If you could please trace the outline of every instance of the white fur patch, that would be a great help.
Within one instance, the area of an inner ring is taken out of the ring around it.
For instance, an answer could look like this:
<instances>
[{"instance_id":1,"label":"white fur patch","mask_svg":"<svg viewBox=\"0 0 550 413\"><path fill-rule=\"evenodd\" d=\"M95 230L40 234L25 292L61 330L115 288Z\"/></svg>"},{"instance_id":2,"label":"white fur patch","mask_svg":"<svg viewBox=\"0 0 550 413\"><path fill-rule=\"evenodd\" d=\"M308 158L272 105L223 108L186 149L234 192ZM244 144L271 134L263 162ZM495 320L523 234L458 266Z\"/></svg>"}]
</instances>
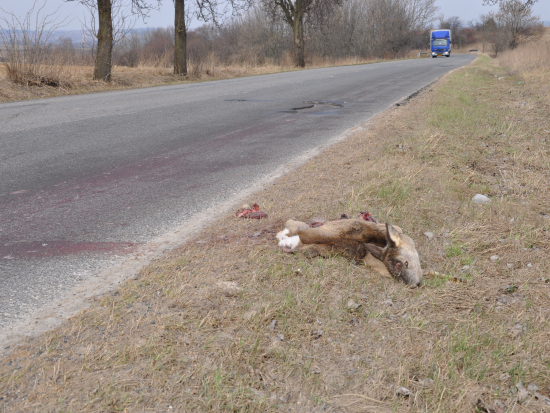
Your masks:
<instances>
[{"instance_id":1,"label":"white fur patch","mask_svg":"<svg viewBox=\"0 0 550 413\"><path fill-rule=\"evenodd\" d=\"M290 252L294 251L300 244L300 239L298 235L291 237L289 237L283 234L284 238L280 240L278 245L284 249L285 251Z\"/></svg>"},{"instance_id":2,"label":"white fur patch","mask_svg":"<svg viewBox=\"0 0 550 413\"><path fill-rule=\"evenodd\" d=\"M281 241L286 238L288 238L287 236L290 231L288 230L290 229L285 228L285 229L279 232L276 236L277 240Z\"/></svg>"}]
</instances>

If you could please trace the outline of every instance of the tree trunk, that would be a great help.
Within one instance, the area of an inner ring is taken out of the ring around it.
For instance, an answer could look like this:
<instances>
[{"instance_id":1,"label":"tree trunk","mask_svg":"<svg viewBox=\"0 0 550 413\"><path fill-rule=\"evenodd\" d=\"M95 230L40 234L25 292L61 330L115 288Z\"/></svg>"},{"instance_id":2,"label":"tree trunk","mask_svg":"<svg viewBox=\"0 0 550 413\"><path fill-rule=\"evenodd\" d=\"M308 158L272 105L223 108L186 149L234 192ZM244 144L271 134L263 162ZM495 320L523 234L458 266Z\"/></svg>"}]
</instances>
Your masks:
<instances>
[{"instance_id":1,"label":"tree trunk","mask_svg":"<svg viewBox=\"0 0 550 413\"><path fill-rule=\"evenodd\" d=\"M186 42L187 32L186 34L184 0L174 0L175 6L175 38L174 61L174 74L181 75L187 75L186 48Z\"/></svg>"},{"instance_id":2,"label":"tree trunk","mask_svg":"<svg viewBox=\"0 0 550 413\"><path fill-rule=\"evenodd\" d=\"M301 67L305 67L305 47L303 27L303 15L296 16L295 14L292 27L293 29L295 49L295 65Z\"/></svg>"},{"instance_id":3,"label":"tree trunk","mask_svg":"<svg viewBox=\"0 0 550 413\"><path fill-rule=\"evenodd\" d=\"M111 81L112 50L113 46L113 28L111 11L112 7L111 0L97 0L98 10L98 15L99 27L97 36L98 42L93 78L97 80Z\"/></svg>"}]
</instances>

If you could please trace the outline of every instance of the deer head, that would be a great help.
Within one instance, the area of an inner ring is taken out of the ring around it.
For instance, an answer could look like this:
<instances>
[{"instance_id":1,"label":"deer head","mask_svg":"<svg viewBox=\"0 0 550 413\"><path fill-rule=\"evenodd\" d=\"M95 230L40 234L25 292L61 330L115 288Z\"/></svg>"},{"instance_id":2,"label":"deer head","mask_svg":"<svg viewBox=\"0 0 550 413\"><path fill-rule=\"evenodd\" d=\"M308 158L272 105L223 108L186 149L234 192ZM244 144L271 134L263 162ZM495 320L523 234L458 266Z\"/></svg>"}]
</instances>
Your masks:
<instances>
[{"instance_id":1,"label":"deer head","mask_svg":"<svg viewBox=\"0 0 550 413\"><path fill-rule=\"evenodd\" d=\"M364 243L367 250L376 258L382 261L394 278L401 279L407 284L411 286L419 286L421 281L422 273L418 254L415 247L414 241L408 236L398 232L391 224L386 223L386 245L384 248L370 243Z\"/></svg>"}]
</instances>

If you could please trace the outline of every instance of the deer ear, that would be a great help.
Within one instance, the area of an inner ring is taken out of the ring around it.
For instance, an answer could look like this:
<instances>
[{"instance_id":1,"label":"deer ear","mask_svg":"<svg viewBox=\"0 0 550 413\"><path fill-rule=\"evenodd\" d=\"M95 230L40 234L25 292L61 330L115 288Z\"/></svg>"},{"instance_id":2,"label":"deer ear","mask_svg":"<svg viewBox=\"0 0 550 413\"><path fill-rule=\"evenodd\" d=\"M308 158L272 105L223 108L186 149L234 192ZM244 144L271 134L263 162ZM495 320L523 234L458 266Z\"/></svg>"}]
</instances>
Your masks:
<instances>
[{"instance_id":1,"label":"deer ear","mask_svg":"<svg viewBox=\"0 0 550 413\"><path fill-rule=\"evenodd\" d=\"M380 247L373 244L367 243L364 244L364 245L368 252L372 254L376 259L381 260L382 260L382 256L383 248Z\"/></svg>"},{"instance_id":2,"label":"deer ear","mask_svg":"<svg viewBox=\"0 0 550 413\"><path fill-rule=\"evenodd\" d=\"M395 228L390 224L386 222L386 240L388 244L389 245L393 247L399 248L401 245L401 240L399 234Z\"/></svg>"}]
</instances>

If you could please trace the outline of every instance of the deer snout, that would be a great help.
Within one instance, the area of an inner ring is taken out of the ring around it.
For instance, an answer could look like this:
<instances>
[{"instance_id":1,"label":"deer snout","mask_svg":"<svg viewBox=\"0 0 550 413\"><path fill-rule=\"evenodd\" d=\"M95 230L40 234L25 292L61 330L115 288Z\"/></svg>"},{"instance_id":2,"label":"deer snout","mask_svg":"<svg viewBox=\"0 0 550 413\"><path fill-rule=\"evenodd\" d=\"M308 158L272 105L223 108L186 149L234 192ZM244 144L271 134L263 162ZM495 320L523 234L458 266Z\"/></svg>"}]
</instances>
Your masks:
<instances>
[{"instance_id":1,"label":"deer snout","mask_svg":"<svg viewBox=\"0 0 550 413\"><path fill-rule=\"evenodd\" d=\"M402 261L402 265L398 267L400 267L400 275L404 282L409 286L413 288L419 287L421 283L422 273L420 263L418 258L416 254L408 254L408 256Z\"/></svg>"}]
</instances>

